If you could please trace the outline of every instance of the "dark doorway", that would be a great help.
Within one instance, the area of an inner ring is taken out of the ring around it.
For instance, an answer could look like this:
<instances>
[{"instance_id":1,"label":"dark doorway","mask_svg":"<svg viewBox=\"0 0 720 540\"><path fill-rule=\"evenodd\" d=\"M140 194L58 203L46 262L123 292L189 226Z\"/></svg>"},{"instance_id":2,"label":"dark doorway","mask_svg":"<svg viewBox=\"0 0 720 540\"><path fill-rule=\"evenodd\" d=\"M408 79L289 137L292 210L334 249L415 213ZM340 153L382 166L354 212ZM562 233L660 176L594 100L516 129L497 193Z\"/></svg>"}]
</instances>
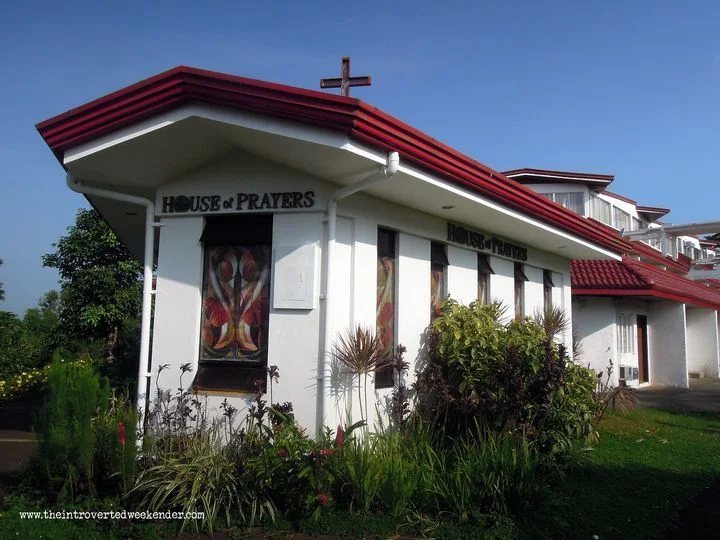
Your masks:
<instances>
[{"instance_id":1,"label":"dark doorway","mask_svg":"<svg viewBox=\"0 0 720 540\"><path fill-rule=\"evenodd\" d=\"M644 383L649 381L648 374L648 352L647 329L647 317L643 315L637 315L637 341L638 347L639 383Z\"/></svg>"}]
</instances>

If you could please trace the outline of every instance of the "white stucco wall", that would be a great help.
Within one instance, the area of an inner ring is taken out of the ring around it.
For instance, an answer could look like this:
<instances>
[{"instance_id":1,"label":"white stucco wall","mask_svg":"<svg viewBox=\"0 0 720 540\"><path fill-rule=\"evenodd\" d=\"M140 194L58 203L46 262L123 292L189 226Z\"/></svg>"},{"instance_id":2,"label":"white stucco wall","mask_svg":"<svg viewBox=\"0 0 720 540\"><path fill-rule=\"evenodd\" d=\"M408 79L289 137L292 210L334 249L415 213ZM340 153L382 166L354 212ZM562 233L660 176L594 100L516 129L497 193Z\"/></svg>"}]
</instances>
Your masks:
<instances>
[{"instance_id":1,"label":"white stucco wall","mask_svg":"<svg viewBox=\"0 0 720 540\"><path fill-rule=\"evenodd\" d=\"M513 261L508 260L497 257L488 257L490 265L494 272L490 277L490 297L492 301L500 301L505 307L504 320L508 323L514 316L514 265Z\"/></svg>"},{"instance_id":2,"label":"white stucco wall","mask_svg":"<svg viewBox=\"0 0 720 540\"><path fill-rule=\"evenodd\" d=\"M448 294L453 298L463 304L468 304L477 299L477 252L453 246L447 246L447 254L449 263L447 285L448 283Z\"/></svg>"},{"instance_id":3,"label":"white stucco wall","mask_svg":"<svg viewBox=\"0 0 720 540\"><path fill-rule=\"evenodd\" d=\"M686 306L688 372L702 372L704 376L717 378L719 363L717 311L710 309Z\"/></svg>"},{"instance_id":4,"label":"white stucco wall","mask_svg":"<svg viewBox=\"0 0 720 540\"><path fill-rule=\"evenodd\" d=\"M575 359L582 365L588 365L597 372L603 372L605 378L610 359L614 363L611 384L617 386L618 382L618 361L616 353L616 344L615 332L616 323L614 298L587 298L575 298L572 303L573 320L577 332L581 339L582 355Z\"/></svg>"},{"instance_id":5,"label":"white stucco wall","mask_svg":"<svg viewBox=\"0 0 720 540\"><path fill-rule=\"evenodd\" d=\"M649 335L649 374L651 384L685 387L688 387L687 358L687 345L685 329L686 321L684 304L668 301L648 303Z\"/></svg>"},{"instance_id":6,"label":"white stucco wall","mask_svg":"<svg viewBox=\"0 0 720 540\"><path fill-rule=\"evenodd\" d=\"M152 362L154 367L151 382L151 396L156 395L156 383L163 389L176 389L180 383L180 364L190 363L194 372L183 377L183 386L189 386L197 369L201 307L201 297L203 262L202 246L199 240L205 223L201 216L162 219L157 272L154 319L154 329L152 339ZM158 381L157 372L158 366L166 364L168 368L163 370Z\"/></svg>"},{"instance_id":7,"label":"white stucco wall","mask_svg":"<svg viewBox=\"0 0 720 540\"><path fill-rule=\"evenodd\" d=\"M544 297L543 269L526 264L524 267L524 272L528 279L525 283L524 288L524 311L526 316L532 316L543 311Z\"/></svg>"},{"instance_id":8,"label":"white stucco wall","mask_svg":"<svg viewBox=\"0 0 720 540\"><path fill-rule=\"evenodd\" d=\"M232 192L315 191L317 203L311 209L275 211L273 219L273 256L275 265L278 247L315 248L316 258L313 275L315 286L314 307L306 309L279 309L274 307L275 282L272 286L269 328L268 365L278 365L281 376L273 391L275 402L293 401L297 421L311 432L324 425L334 426L358 418L357 397L331 377L324 396L317 389L326 365L322 350L322 314L329 301L331 339L359 323L374 329L376 322L377 262L377 228L384 227L397 231L396 341L407 348L406 358L411 364L407 383L412 385L415 369L422 364L425 353L425 331L430 321L430 241L447 243L447 219L422 213L360 193L339 201L335 250L333 264L334 284L330 301L322 299L324 252L327 225L324 211L327 194L336 186L239 151L166 184L158 192L158 209L163 196L178 194L200 196L215 193L231 196ZM180 364L187 362L197 369L202 301L203 247L199 240L206 219L203 215L172 214L161 217L156 305L153 339L153 365L171 364L172 368L164 371L158 384L167 389L177 388ZM530 316L543 302L542 268L553 271L553 301L566 309L570 308L569 260L528 247L528 260L523 263L529 280L525 285L525 313ZM477 299L477 256L474 250L448 244L447 293L464 304ZM487 257L495 272L490 279L490 298L500 300L508 307L507 320L513 317L514 261L493 255ZM248 403L250 394L210 392L206 400L212 411L226 398L241 411ZM370 423L375 423L375 409L383 410L391 389L375 390L369 387ZM187 376L184 384L190 384L192 377Z\"/></svg>"}]
</instances>

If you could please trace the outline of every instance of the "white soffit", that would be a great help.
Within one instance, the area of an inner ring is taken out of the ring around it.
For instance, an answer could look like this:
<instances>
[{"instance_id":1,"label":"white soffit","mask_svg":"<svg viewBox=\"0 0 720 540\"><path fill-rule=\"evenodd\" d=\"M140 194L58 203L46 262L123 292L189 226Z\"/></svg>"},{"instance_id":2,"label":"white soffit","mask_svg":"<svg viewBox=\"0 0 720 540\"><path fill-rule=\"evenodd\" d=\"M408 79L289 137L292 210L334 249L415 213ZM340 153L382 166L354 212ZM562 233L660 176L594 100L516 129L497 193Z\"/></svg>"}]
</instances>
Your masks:
<instances>
[{"instance_id":1,"label":"white soffit","mask_svg":"<svg viewBox=\"0 0 720 540\"><path fill-rule=\"evenodd\" d=\"M347 143L347 135L325 129L241 111L237 111L204 105L187 105L120 129L69 149L65 151L63 163L67 165L88 156L190 118L197 117L289 138L340 149Z\"/></svg>"},{"instance_id":2,"label":"white soffit","mask_svg":"<svg viewBox=\"0 0 720 540\"><path fill-rule=\"evenodd\" d=\"M533 227L557 236L559 243L571 242L584 248L589 249L606 258L617 260L621 260L621 256L580 238L516 211L446 181L435 175L422 170L405 162L401 158L398 172L403 173L465 199L484 208L503 214L528 226ZM345 146L347 150L372 160L378 163L385 163L385 155L373 149L352 142ZM442 216L449 221L453 221L452 213ZM380 186L392 185L392 179L387 184L381 182Z\"/></svg>"}]
</instances>

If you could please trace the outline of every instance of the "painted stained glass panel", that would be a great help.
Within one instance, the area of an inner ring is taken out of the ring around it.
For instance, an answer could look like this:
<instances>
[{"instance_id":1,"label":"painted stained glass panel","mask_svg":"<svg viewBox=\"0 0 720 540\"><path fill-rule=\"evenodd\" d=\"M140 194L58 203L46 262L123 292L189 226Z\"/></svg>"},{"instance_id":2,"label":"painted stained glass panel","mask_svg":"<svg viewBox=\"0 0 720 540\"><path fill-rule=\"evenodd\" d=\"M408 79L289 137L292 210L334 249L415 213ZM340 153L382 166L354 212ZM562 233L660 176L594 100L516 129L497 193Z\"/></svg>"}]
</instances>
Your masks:
<instances>
[{"instance_id":1,"label":"painted stained glass panel","mask_svg":"<svg viewBox=\"0 0 720 540\"><path fill-rule=\"evenodd\" d=\"M394 339L394 300L395 262L393 257L387 256L380 256L377 262L377 302L376 327L385 348L385 352L389 354L393 353Z\"/></svg>"},{"instance_id":2,"label":"painted stained glass panel","mask_svg":"<svg viewBox=\"0 0 720 540\"><path fill-rule=\"evenodd\" d=\"M203 311L201 325L201 360L219 360L264 361L267 356L269 310L270 246L231 246L215 247L209 246L206 250L205 275L203 290Z\"/></svg>"},{"instance_id":3,"label":"painted stained glass panel","mask_svg":"<svg viewBox=\"0 0 720 540\"><path fill-rule=\"evenodd\" d=\"M442 264L433 263L431 266L431 321L441 314L443 301L445 295L444 290L444 278L445 268Z\"/></svg>"}]
</instances>

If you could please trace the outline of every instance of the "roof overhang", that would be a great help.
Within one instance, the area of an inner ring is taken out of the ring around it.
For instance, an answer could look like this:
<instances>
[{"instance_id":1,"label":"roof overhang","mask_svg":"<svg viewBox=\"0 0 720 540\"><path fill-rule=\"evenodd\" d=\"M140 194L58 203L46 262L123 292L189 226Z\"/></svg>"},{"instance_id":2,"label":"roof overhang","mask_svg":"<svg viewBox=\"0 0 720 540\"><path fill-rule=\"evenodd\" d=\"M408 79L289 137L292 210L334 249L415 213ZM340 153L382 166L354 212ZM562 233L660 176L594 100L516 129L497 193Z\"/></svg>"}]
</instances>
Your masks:
<instances>
[{"instance_id":1,"label":"roof overhang","mask_svg":"<svg viewBox=\"0 0 720 540\"><path fill-rule=\"evenodd\" d=\"M637 205L636 209L639 215L649 222L652 223L666 215L670 212L670 209L658 207L643 206Z\"/></svg>"},{"instance_id":2,"label":"roof overhang","mask_svg":"<svg viewBox=\"0 0 720 540\"><path fill-rule=\"evenodd\" d=\"M376 163L384 163L387 150L401 153L401 166L397 177L368 191L373 195L472 226L491 228L505 227L509 239L532 238L532 246L570 258L616 258L629 250L630 244L615 232L595 225L515 182L359 100L180 66L38 124L38 130L66 169L81 180L136 194L150 195L160 184L238 148L344 186ZM125 208L108 208L115 203L93 199L101 213L113 212L124 220L132 211ZM438 201L456 207L451 214L440 212Z\"/></svg>"},{"instance_id":3,"label":"roof overhang","mask_svg":"<svg viewBox=\"0 0 720 540\"><path fill-rule=\"evenodd\" d=\"M587 185L590 189L597 190L604 190L614 179L613 175L548 170L528 168L522 168L502 172L507 177L524 184L545 184L570 183Z\"/></svg>"},{"instance_id":4,"label":"roof overhang","mask_svg":"<svg viewBox=\"0 0 720 540\"><path fill-rule=\"evenodd\" d=\"M673 301L688 304L695 307L699 307L717 310L720 309L720 304L704 301L678 294L648 289L627 290L621 289L578 289L572 288L572 295L575 297L585 297L589 296L610 297L631 298L636 300L651 301Z\"/></svg>"},{"instance_id":5,"label":"roof overhang","mask_svg":"<svg viewBox=\"0 0 720 540\"><path fill-rule=\"evenodd\" d=\"M650 265L624 257L622 261L599 261L595 263L573 260L571 274L573 296L631 297L635 299L650 301L667 300L685 303L697 307L720 309L720 292L714 287L710 287L687 278ZM583 265L592 265L591 269L583 269ZM598 264L601 268L595 268Z\"/></svg>"}]
</instances>

